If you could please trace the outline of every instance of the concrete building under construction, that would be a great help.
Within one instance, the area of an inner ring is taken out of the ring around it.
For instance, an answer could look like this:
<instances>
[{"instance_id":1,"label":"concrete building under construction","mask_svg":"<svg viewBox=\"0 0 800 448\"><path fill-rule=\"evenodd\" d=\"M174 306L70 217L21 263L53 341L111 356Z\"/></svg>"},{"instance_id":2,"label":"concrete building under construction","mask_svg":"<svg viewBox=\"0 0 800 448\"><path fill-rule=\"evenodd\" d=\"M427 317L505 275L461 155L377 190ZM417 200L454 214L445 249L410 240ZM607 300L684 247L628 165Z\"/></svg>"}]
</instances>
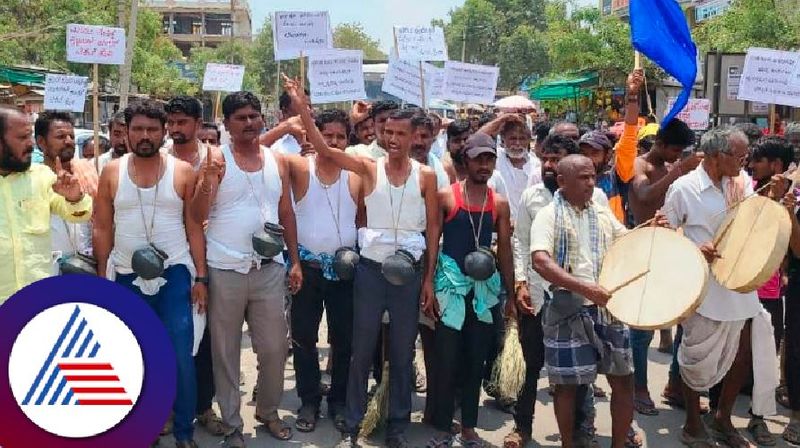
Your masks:
<instances>
[{"instance_id":1,"label":"concrete building under construction","mask_svg":"<svg viewBox=\"0 0 800 448\"><path fill-rule=\"evenodd\" d=\"M191 48L195 46L215 47L221 43L233 38L248 41L252 40L252 27L251 12L247 0L146 0L141 5L162 14L164 31L184 54L188 56Z\"/></svg>"}]
</instances>

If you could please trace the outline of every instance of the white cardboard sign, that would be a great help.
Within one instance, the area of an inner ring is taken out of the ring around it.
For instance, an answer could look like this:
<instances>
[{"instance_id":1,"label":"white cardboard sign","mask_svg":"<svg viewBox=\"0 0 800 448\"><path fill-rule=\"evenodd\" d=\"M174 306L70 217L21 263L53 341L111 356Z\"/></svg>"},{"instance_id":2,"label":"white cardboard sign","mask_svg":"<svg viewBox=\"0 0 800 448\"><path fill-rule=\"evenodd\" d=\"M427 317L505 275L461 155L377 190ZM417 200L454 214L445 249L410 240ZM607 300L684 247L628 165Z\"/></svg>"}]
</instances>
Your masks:
<instances>
[{"instance_id":1,"label":"white cardboard sign","mask_svg":"<svg viewBox=\"0 0 800 448\"><path fill-rule=\"evenodd\" d=\"M309 56L308 78L310 86L311 102L315 104L342 101L361 100L367 97L365 89L363 70L363 52L359 50L340 50L323 53L319 53Z\"/></svg>"},{"instance_id":2,"label":"white cardboard sign","mask_svg":"<svg viewBox=\"0 0 800 448\"><path fill-rule=\"evenodd\" d=\"M442 99L459 102L477 103L486 105L494 103L497 83L499 75L499 67L448 61L445 64L445 86Z\"/></svg>"},{"instance_id":3,"label":"white cardboard sign","mask_svg":"<svg viewBox=\"0 0 800 448\"><path fill-rule=\"evenodd\" d=\"M91 63L115 65L124 65L125 47L125 30L121 28L78 24L67 24L66 39L67 61L82 63Z\"/></svg>"},{"instance_id":4,"label":"white cardboard sign","mask_svg":"<svg viewBox=\"0 0 800 448\"><path fill-rule=\"evenodd\" d=\"M447 61L448 57L447 48L442 27L424 26L394 26L394 33L398 57L400 60L417 61Z\"/></svg>"},{"instance_id":5,"label":"white cardboard sign","mask_svg":"<svg viewBox=\"0 0 800 448\"><path fill-rule=\"evenodd\" d=\"M309 55L315 52L328 50L333 48L333 41L329 15L327 11L280 11L274 13L272 24L275 60L284 60L300 58L301 53Z\"/></svg>"},{"instance_id":6,"label":"white cardboard sign","mask_svg":"<svg viewBox=\"0 0 800 448\"><path fill-rule=\"evenodd\" d=\"M711 101L707 99L690 98L687 104L682 111L680 111L676 117L687 124L691 130L704 130L708 129L711 106ZM671 110L676 98L672 97L668 100L667 110Z\"/></svg>"},{"instance_id":7,"label":"white cardboard sign","mask_svg":"<svg viewBox=\"0 0 800 448\"><path fill-rule=\"evenodd\" d=\"M245 67L238 65L207 63L203 80L203 90L208 91L216 91L233 92L240 91L242 86Z\"/></svg>"},{"instance_id":8,"label":"white cardboard sign","mask_svg":"<svg viewBox=\"0 0 800 448\"><path fill-rule=\"evenodd\" d=\"M419 63L399 60L390 57L389 65L382 86L382 91L390 94L410 104L422 106ZM437 92L436 83L443 84L441 78L443 75L444 70L427 63L423 63L423 71L425 78L425 92L426 102L440 97L441 89Z\"/></svg>"},{"instance_id":9,"label":"white cardboard sign","mask_svg":"<svg viewBox=\"0 0 800 448\"><path fill-rule=\"evenodd\" d=\"M85 103L88 86L88 78L81 76L64 75L56 74L46 74L45 81L45 87L44 110L83 112Z\"/></svg>"},{"instance_id":10,"label":"white cardboard sign","mask_svg":"<svg viewBox=\"0 0 800 448\"><path fill-rule=\"evenodd\" d=\"M741 100L745 100L800 107L800 53L761 48L748 48L737 98Z\"/></svg>"}]
</instances>

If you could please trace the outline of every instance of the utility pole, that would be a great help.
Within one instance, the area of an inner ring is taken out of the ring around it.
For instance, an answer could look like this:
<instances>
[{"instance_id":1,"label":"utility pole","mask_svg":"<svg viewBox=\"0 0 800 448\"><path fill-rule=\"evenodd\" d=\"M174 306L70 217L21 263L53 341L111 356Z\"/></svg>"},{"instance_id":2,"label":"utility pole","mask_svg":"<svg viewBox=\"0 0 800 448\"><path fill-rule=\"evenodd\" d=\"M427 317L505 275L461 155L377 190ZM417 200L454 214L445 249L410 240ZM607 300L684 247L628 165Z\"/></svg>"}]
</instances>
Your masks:
<instances>
[{"instance_id":1,"label":"utility pole","mask_svg":"<svg viewBox=\"0 0 800 448\"><path fill-rule=\"evenodd\" d=\"M466 23L465 23L462 35L462 50L461 61L465 63L466 49L466 41L467 27Z\"/></svg>"},{"instance_id":2,"label":"utility pole","mask_svg":"<svg viewBox=\"0 0 800 448\"><path fill-rule=\"evenodd\" d=\"M123 110L127 105L130 86L133 52L135 47L138 9L139 0L131 0L129 23L126 41L125 59L124 63L120 69L120 84L119 88L120 102L120 110Z\"/></svg>"}]
</instances>

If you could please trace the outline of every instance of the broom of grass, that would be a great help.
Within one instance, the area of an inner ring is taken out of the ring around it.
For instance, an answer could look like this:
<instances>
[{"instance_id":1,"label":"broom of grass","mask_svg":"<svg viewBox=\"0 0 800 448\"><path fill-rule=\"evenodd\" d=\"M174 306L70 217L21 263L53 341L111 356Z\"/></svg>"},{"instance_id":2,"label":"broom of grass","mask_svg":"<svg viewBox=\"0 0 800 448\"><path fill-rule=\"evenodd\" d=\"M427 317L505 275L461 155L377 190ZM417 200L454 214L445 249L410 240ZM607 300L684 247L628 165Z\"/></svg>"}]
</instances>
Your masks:
<instances>
[{"instance_id":1,"label":"broom of grass","mask_svg":"<svg viewBox=\"0 0 800 448\"><path fill-rule=\"evenodd\" d=\"M383 326L382 357L383 361L382 370L381 381L368 404L361 426L359 434L359 438L365 439L380 425L385 422L388 415L389 395L388 391L389 383L389 362L387 357L388 349L388 326L384 322Z\"/></svg>"},{"instance_id":2,"label":"broom of grass","mask_svg":"<svg viewBox=\"0 0 800 448\"><path fill-rule=\"evenodd\" d=\"M516 319L512 319L507 323L503 348L493 368L492 375L492 381L496 386L502 397L511 398L516 398L524 384L526 371L526 367L519 338L519 334L518 325Z\"/></svg>"}]
</instances>

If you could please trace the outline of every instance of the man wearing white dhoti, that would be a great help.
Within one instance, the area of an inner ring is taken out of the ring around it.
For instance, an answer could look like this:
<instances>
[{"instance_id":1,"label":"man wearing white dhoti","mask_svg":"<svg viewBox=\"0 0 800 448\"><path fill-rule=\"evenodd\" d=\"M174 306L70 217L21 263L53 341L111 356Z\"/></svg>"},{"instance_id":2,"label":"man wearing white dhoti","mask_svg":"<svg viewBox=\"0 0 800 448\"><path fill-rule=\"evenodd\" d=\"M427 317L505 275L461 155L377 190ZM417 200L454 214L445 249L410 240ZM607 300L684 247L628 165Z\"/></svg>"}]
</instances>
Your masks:
<instances>
[{"instance_id":1,"label":"man wearing white dhoti","mask_svg":"<svg viewBox=\"0 0 800 448\"><path fill-rule=\"evenodd\" d=\"M692 447L716 446L711 438L719 440L733 447L753 447L731 424L731 414L737 394L752 371L754 376L753 412L758 415L775 414L774 389L778 384L775 352L771 324L755 293L741 294L724 288L711 276L707 292L698 310L682 322L684 333L678 356L686 401L687 416L681 437L682 443ZM730 129L713 129L703 136L699 149L706 155L703 162L693 171L675 181L667 193L663 211L674 227L682 227L686 237L695 242L709 262L719 257L712 241L725 216L725 210L738 200L753 193L751 179L740 169L747 155L748 139L741 131ZM700 417L699 392L707 390L721 382L718 397L712 393L712 411L705 425Z\"/></svg>"}]
</instances>

